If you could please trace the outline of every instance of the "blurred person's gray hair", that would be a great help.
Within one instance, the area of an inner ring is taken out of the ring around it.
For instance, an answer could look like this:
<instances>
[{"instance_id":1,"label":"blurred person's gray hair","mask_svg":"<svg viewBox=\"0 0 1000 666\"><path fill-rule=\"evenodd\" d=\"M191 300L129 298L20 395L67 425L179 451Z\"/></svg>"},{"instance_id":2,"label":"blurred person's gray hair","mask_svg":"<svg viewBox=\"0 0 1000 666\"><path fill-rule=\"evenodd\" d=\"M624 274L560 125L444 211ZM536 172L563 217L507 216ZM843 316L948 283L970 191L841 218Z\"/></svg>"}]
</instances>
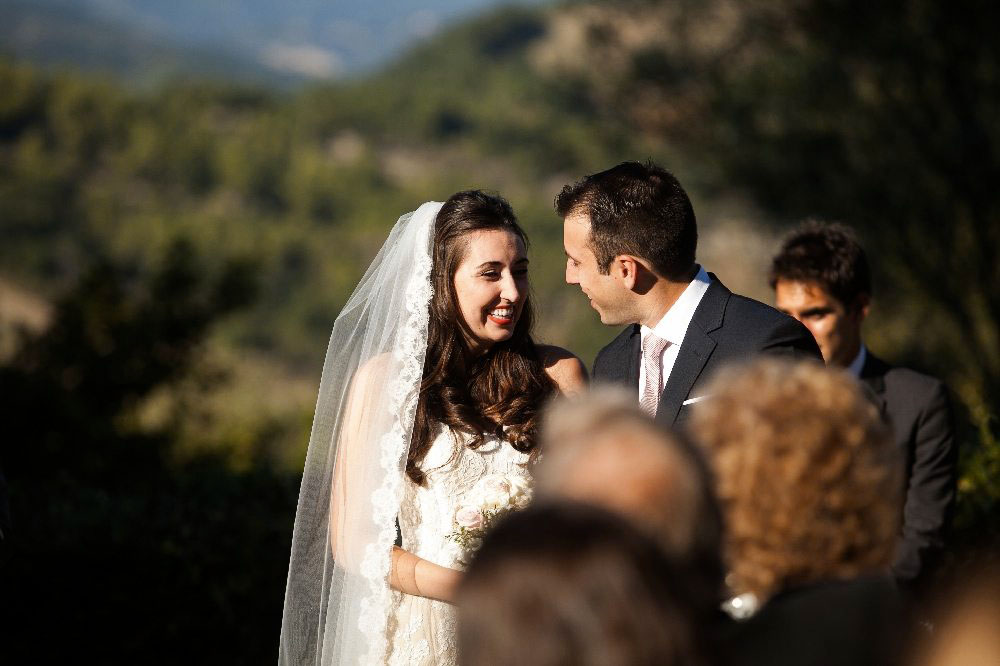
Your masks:
<instances>
[{"instance_id":1,"label":"blurred person's gray hair","mask_svg":"<svg viewBox=\"0 0 1000 666\"><path fill-rule=\"evenodd\" d=\"M578 398L555 400L543 419L541 437L543 456L535 471L536 495L539 501L568 499L600 506L616 511L653 536L670 555L689 562L702 573L707 585L721 587L721 551L722 529L721 514L714 496L714 484L703 456L687 439L658 425L639 409L636 395L619 388L599 387Z\"/></svg>"}]
</instances>

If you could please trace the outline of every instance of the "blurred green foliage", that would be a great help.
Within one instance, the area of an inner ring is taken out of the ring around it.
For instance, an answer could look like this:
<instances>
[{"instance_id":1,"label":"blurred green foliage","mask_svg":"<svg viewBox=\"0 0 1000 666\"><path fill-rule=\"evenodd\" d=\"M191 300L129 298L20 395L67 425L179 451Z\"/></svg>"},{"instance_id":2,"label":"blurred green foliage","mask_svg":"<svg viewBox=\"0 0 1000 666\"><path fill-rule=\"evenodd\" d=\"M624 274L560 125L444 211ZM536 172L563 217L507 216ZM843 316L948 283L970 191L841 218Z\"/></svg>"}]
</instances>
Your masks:
<instances>
[{"instance_id":1,"label":"blurred green foliage","mask_svg":"<svg viewBox=\"0 0 1000 666\"><path fill-rule=\"evenodd\" d=\"M19 354L0 368L0 413L5 426L0 453L9 482L12 528L2 541L6 563L0 570L0 623L5 663L55 663L100 656L102 663L248 663L277 654L273 633L256 629L278 626L298 477L274 470L262 455L246 471L233 471L223 458L208 454L176 459L174 425L149 428L134 415L145 396L198 370L205 336L214 321L249 304L256 289L251 265L235 260L213 270L188 242L171 243L156 268L134 271L101 259L85 270L76 286L57 302L49 328L24 338Z\"/></svg>"},{"instance_id":2,"label":"blurred green foliage","mask_svg":"<svg viewBox=\"0 0 1000 666\"><path fill-rule=\"evenodd\" d=\"M512 10L455 28L374 77L344 84L309 89L295 95L221 84L177 83L150 93L137 93L104 81L68 74L52 76L18 63L0 62L0 85L6 92L0 107L0 205L4 238L0 260L5 272L51 293L72 282L91 253L101 249L123 261L145 266L178 233L222 260L233 252L259 257L263 292L257 305L225 327L226 342L277 355L307 372L318 368L333 319L396 218L428 198L442 200L458 189L481 187L499 190L512 200L535 243L535 265L545 269L535 283L546 306L565 295L556 276L561 270L561 229L551 210L554 175L579 173L650 149L577 105L529 68L525 47L546 31L541 13ZM582 308L575 322L599 328ZM552 329L573 330L562 321Z\"/></svg>"}]
</instances>

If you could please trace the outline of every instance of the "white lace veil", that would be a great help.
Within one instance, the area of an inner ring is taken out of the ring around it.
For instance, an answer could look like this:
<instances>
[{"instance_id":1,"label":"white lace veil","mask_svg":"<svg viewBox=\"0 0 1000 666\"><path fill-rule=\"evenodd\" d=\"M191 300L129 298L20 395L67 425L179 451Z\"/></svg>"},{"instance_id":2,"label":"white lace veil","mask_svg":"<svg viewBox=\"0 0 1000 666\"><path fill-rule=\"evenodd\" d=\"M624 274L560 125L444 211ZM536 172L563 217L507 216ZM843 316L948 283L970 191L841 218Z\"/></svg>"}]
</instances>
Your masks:
<instances>
[{"instance_id":1,"label":"white lace veil","mask_svg":"<svg viewBox=\"0 0 1000 666\"><path fill-rule=\"evenodd\" d=\"M328 347L297 508L281 630L279 665L381 664L385 662L387 622L392 599L388 585L391 551L396 535L396 518L403 489L406 456L414 420L427 342L433 226L442 203L430 202L399 218L385 243L336 320Z\"/></svg>"}]
</instances>

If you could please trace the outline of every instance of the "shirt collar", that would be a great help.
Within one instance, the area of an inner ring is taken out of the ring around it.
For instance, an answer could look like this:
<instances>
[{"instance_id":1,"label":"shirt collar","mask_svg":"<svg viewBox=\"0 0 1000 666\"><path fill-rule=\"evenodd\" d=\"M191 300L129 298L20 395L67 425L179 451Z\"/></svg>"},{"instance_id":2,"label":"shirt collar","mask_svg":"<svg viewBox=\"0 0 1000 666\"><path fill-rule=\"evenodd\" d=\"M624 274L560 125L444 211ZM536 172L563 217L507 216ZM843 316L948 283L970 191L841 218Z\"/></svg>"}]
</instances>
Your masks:
<instances>
[{"instance_id":1,"label":"shirt collar","mask_svg":"<svg viewBox=\"0 0 1000 666\"><path fill-rule=\"evenodd\" d=\"M703 267L699 266L697 274L674 303L655 326L651 329L645 326L641 326L640 331L643 338L650 332L674 345L680 345L697 308L708 289L711 279Z\"/></svg>"},{"instance_id":2,"label":"shirt collar","mask_svg":"<svg viewBox=\"0 0 1000 666\"><path fill-rule=\"evenodd\" d=\"M859 378L865 363L867 355L867 352L864 343L862 343L858 353L847 369L849 373L855 377Z\"/></svg>"}]
</instances>

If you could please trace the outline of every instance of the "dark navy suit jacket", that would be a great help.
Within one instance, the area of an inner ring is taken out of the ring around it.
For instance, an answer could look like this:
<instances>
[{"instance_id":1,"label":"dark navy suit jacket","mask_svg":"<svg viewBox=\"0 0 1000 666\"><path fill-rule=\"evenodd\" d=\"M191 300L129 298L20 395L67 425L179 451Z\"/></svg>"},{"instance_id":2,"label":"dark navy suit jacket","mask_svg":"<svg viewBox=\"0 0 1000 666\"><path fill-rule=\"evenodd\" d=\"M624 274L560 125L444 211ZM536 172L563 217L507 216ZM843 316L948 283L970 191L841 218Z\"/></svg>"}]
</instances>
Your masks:
<instances>
[{"instance_id":1,"label":"dark navy suit jacket","mask_svg":"<svg viewBox=\"0 0 1000 666\"><path fill-rule=\"evenodd\" d=\"M891 366L868 352L859 378L870 390L870 396L892 428L894 439L903 456L905 488L901 540L893 567L893 573L899 582L912 583L930 570L942 551L944 539L955 501L957 450L954 438L952 415L946 389L938 379L904 368Z\"/></svg>"},{"instance_id":2,"label":"dark navy suit jacket","mask_svg":"<svg viewBox=\"0 0 1000 666\"><path fill-rule=\"evenodd\" d=\"M811 333L798 321L760 302L732 293L711 273L711 282L692 318L660 399L655 420L663 425L672 426L686 419L691 406L682 406L688 398L700 397L699 390L715 371L728 364L745 361L761 353L797 358L809 358L821 361L820 351ZM595 359L593 374L595 383L617 383L637 392L641 354L639 324L632 324L600 351Z\"/></svg>"}]
</instances>

